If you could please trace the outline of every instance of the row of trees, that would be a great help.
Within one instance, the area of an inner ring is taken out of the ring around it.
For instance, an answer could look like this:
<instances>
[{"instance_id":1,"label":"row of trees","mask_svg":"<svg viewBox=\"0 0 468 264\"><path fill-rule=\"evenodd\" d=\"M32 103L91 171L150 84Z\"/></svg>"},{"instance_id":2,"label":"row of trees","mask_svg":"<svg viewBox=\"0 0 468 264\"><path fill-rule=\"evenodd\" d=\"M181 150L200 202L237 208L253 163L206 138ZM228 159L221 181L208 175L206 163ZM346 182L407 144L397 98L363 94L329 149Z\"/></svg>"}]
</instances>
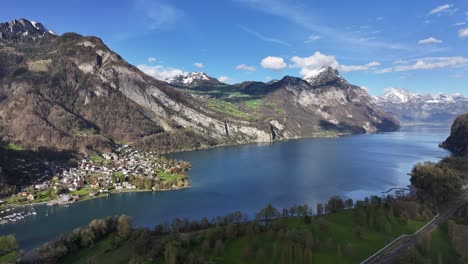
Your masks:
<instances>
[{"instance_id":1,"label":"row of trees","mask_svg":"<svg viewBox=\"0 0 468 264\"><path fill-rule=\"evenodd\" d=\"M356 238L363 238L366 230L370 229L390 233L391 229L386 218L404 221L411 219L427 219L432 217L432 212L422 205L408 198L401 198L395 199L390 197L382 198L374 196L355 202L350 199L344 200L335 195L325 203L318 203L315 211L308 205L295 205L280 210L269 204L258 212L253 220L240 212L235 212L222 217L204 218L198 221L194 220L176 218L170 223L163 223L156 226L153 230L143 229L132 230L131 219L125 215L98 220L94 220L86 227L76 229L69 234L59 237L56 241L45 244L28 256L25 260L38 261L54 263L64 256L90 246L98 240L113 234L124 240L132 240L134 245L134 261L139 262L145 260L163 258L169 263L204 263L210 255L223 255L226 242L246 235L253 244L245 249L244 255L246 260L253 261L262 259L266 249L256 245L255 238L262 234L267 234L273 241L277 241L277 259L287 259L293 263L302 263L311 256L313 252L320 249L337 250L337 255L353 255L353 244L338 244L331 239L321 240L309 233L299 232L289 229L287 223L289 218L302 219L303 223L313 225L315 230L327 230L329 224L322 215L348 209L355 208L356 221L357 225L354 231ZM198 244L203 250L201 255L192 250ZM299 252L299 260L292 257L291 252ZM319 217L313 218L314 213Z\"/></svg>"},{"instance_id":2,"label":"row of trees","mask_svg":"<svg viewBox=\"0 0 468 264\"><path fill-rule=\"evenodd\" d=\"M114 233L123 239L129 239L132 233L132 228L131 219L125 215L120 215L122 216L109 217L105 219L97 219L91 221L88 226L81 228L77 228L67 235L63 235L54 241L43 245L37 249L32 251L25 255L22 261L28 263L56 263L61 258L66 255L88 247L92 245L97 241L110 234Z\"/></svg>"}]
</instances>

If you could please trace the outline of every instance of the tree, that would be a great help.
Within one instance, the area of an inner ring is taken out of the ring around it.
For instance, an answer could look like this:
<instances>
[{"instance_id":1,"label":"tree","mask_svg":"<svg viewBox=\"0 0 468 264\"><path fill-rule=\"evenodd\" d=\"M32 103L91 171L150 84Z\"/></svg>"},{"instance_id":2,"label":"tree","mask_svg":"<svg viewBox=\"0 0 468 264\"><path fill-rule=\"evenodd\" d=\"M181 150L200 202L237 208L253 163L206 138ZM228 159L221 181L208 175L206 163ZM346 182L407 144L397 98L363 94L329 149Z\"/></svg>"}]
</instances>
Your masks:
<instances>
[{"instance_id":1,"label":"tree","mask_svg":"<svg viewBox=\"0 0 468 264\"><path fill-rule=\"evenodd\" d=\"M120 215L117 221L117 233L122 237L127 239L130 237L131 233L131 218L126 215Z\"/></svg>"},{"instance_id":2,"label":"tree","mask_svg":"<svg viewBox=\"0 0 468 264\"><path fill-rule=\"evenodd\" d=\"M280 216L280 214L278 210L270 204L268 204L265 208L261 209L256 215L256 218L265 222L265 223L270 220L274 219Z\"/></svg>"},{"instance_id":3,"label":"tree","mask_svg":"<svg viewBox=\"0 0 468 264\"><path fill-rule=\"evenodd\" d=\"M336 212L340 210L344 209L345 206L343 200L338 196L334 196L330 198L327 204L327 211L332 212Z\"/></svg>"},{"instance_id":4,"label":"tree","mask_svg":"<svg viewBox=\"0 0 468 264\"><path fill-rule=\"evenodd\" d=\"M346 208L351 209L349 208L353 208L354 204L352 199L350 198L346 200L345 203Z\"/></svg>"},{"instance_id":5,"label":"tree","mask_svg":"<svg viewBox=\"0 0 468 264\"><path fill-rule=\"evenodd\" d=\"M176 264L177 262L178 250L178 246L176 242L175 241L171 241L166 244L164 254L165 263L170 264Z\"/></svg>"},{"instance_id":6,"label":"tree","mask_svg":"<svg viewBox=\"0 0 468 264\"><path fill-rule=\"evenodd\" d=\"M422 237L421 244L423 253L427 256L429 253L432 240L432 233L430 232L426 234Z\"/></svg>"},{"instance_id":7,"label":"tree","mask_svg":"<svg viewBox=\"0 0 468 264\"><path fill-rule=\"evenodd\" d=\"M363 237L364 231L362 227L361 226L357 226L354 230L354 232L357 238L361 239Z\"/></svg>"},{"instance_id":8,"label":"tree","mask_svg":"<svg viewBox=\"0 0 468 264\"><path fill-rule=\"evenodd\" d=\"M323 215L324 211L324 208L322 203L318 203L317 206L317 215Z\"/></svg>"},{"instance_id":9,"label":"tree","mask_svg":"<svg viewBox=\"0 0 468 264\"><path fill-rule=\"evenodd\" d=\"M224 244L222 240L217 240L215 244L215 251L218 256L222 255L224 252Z\"/></svg>"},{"instance_id":10,"label":"tree","mask_svg":"<svg viewBox=\"0 0 468 264\"><path fill-rule=\"evenodd\" d=\"M93 231L93 232L97 239L107 234L108 230L107 222L105 220L101 219L95 219L90 222L89 226Z\"/></svg>"},{"instance_id":11,"label":"tree","mask_svg":"<svg viewBox=\"0 0 468 264\"><path fill-rule=\"evenodd\" d=\"M8 252L18 248L18 245L15 236L11 235L6 235L8 236L0 236L0 251Z\"/></svg>"},{"instance_id":12,"label":"tree","mask_svg":"<svg viewBox=\"0 0 468 264\"><path fill-rule=\"evenodd\" d=\"M348 256L353 256L355 254L354 247L351 243L347 243L344 249L345 254Z\"/></svg>"},{"instance_id":13,"label":"tree","mask_svg":"<svg viewBox=\"0 0 468 264\"><path fill-rule=\"evenodd\" d=\"M445 166L441 166L432 162L426 162L422 164L420 162L414 166L411 173L411 184L420 190L419 194L426 200L429 200L437 204L442 204L453 200L461 194L463 185L462 181L453 170Z\"/></svg>"},{"instance_id":14,"label":"tree","mask_svg":"<svg viewBox=\"0 0 468 264\"><path fill-rule=\"evenodd\" d=\"M80 246L83 248L87 247L93 244L95 239L94 233L93 232L91 228L87 227L80 230Z\"/></svg>"}]
</instances>

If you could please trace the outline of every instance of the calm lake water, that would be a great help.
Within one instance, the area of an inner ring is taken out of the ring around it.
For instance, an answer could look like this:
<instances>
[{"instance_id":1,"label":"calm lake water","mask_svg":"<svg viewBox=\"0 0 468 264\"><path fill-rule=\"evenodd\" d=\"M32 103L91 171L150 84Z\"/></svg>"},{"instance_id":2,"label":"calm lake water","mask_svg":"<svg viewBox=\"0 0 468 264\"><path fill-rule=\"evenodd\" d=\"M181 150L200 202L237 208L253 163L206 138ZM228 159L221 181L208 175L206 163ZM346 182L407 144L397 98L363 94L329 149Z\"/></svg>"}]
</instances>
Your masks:
<instances>
[{"instance_id":1,"label":"calm lake water","mask_svg":"<svg viewBox=\"0 0 468 264\"><path fill-rule=\"evenodd\" d=\"M436 161L450 153L437 147L449 134L449 127L431 126L410 126L402 128L400 132L365 135L358 135L329 139L307 139L267 144L258 144L219 148L173 154L169 157L191 161L193 168L190 172L192 187L185 190L166 192L125 193L79 203L64 207L36 206L37 215L13 224L0 225L0 234L15 234L21 247L27 249L37 246L77 227L85 225L95 218L103 218L110 215L125 214L132 216L135 225L151 227L158 223L169 221L175 217L197 219L226 214L237 210L251 214L268 203L280 208L289 206L295 203L307 203L314 207L316 203L327 200L330 196L337 195L347 198L359 199L395 187L406 187L409 183L408 173L416 162L429 160Z\"/></svg>"}]
</instances>

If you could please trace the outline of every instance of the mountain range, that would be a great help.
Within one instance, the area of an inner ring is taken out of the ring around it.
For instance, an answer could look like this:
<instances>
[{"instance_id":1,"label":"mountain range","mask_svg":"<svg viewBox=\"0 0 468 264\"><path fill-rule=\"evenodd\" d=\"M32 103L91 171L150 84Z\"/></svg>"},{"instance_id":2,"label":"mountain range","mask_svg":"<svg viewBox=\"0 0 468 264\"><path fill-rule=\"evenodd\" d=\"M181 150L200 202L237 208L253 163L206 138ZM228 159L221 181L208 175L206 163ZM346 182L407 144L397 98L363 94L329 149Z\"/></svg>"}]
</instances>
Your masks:
<instances>
[{"instance_id":1,"label":"mountain range","mask_svg":"<svg viewBox=\"0 0 468 264\"><path fill-rule=\"evenodd\" d=\"M219 145L270 141L305 137L395 130L400 126L396 119L379 108L365 90L350 84L333 68L325 68L311 80L288 76L280 80L267 83L257 82L248 82L232 85L225 84L203 73L189 73L164 81L157 80L145 74L108 48L99 38L71 33L65 33L59 36L41 24L23 19L0 24L0 137L2 141L33 149L42 147L60 150L74 150L85 154L107 150L115 144L129 144L137 148L156 150L162 152L190 149Z\"/></svg>"},{"instance_id":2,"label":"mountain range","mask_svg":"<svg viewBox=\"0 0 468 264\"><path fill-rule=\"evenodd\" d=\"M459 115L468 112L468 98L461 94L456 94L450 95L441 93L436 95L412 93L404 89L390 88L391 89L386 89L383 95L374 97L376 104L380 106L383 110L395 115L399 120L405 123L426 122L448 123L452 123L455 118Z\"/></svg>"}]
</instances>

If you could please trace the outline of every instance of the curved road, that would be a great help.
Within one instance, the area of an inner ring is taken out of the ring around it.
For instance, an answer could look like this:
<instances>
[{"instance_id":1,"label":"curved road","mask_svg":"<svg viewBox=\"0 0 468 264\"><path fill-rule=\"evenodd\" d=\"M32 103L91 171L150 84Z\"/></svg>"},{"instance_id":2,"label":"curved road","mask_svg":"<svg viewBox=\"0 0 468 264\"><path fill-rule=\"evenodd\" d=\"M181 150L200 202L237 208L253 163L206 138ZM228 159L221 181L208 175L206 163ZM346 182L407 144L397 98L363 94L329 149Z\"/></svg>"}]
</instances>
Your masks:
<instances>
[{"instance_id":1,"label":"curved road","mask_svg":"<svg viewBox=\"0 0 468 264\"><path fill-rule=\"evenodd\" d=\"M407 240L403 242L397 242L398 245L390 248L375 256L361 263L372 264L370 263L388 264L392 263L398 257L404 256L407 253L418 244L422 237L431 232L437 227L444 222L460 207L465 203L468 202L468 195L465 191L460 198L453 203L442 213L423 229L413 235ZM464 185L465 190L468 186L468 185Z\"/></svg>"}]
</instances>

